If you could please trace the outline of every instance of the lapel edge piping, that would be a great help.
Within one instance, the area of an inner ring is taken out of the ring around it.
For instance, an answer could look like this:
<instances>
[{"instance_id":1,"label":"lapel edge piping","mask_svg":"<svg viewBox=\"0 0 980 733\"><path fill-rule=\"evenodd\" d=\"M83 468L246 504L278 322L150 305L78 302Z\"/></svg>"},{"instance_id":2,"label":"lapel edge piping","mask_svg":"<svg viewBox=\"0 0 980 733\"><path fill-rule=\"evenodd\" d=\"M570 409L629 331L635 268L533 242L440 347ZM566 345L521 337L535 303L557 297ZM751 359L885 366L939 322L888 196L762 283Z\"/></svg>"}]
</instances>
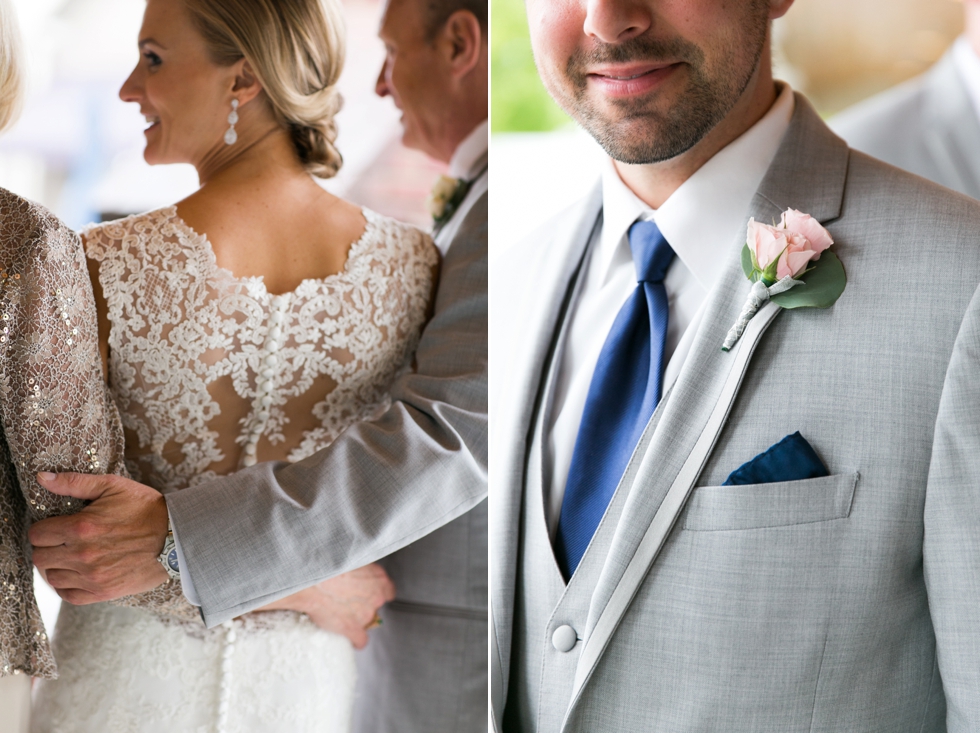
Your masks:
<instances>
[{"instance_id":1,"label":"lapel edge piping","mask_svg":"<svg viewBox=\"0 0 980 733\"><path fill-rule=\"evenodd\" d=\"M720 397L690 455L680 470L629 563L616 589L610 598L584 648L578 663L569 706L562 724L564 728L585 686L635 595L671 531L724 425L756 347L770 324L782 309L770 300L750 323L740 342L739 350Z\"/></svg>"}]
</instances>

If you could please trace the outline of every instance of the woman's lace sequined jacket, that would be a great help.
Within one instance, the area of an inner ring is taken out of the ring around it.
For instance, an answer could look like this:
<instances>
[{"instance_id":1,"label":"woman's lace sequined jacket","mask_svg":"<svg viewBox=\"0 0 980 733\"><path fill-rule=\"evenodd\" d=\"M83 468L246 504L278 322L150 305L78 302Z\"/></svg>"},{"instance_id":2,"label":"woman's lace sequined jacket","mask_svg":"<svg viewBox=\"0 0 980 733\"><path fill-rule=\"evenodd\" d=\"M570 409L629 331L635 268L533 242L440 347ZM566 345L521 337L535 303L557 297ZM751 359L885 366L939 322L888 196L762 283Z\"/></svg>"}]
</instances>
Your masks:
<instances>
[{"instance_id":1,"label":"woman's lace sequined jacket","mask_svg":"<svg viewBox=\"0 0 980 733\"><path fill-rule=\"evenodd\" d=\"M56 496L42 489L34 477L38 471L68 471L124 474L122 425L103 378L98 345L95 304L84 253L77 235L47 211L0 188L0 676L18 673L50 678L57 673L34 596L31 551L26 532L31 523L47 517L71 513L81 508L80 500Z\"/></svg>"}]
</instances>

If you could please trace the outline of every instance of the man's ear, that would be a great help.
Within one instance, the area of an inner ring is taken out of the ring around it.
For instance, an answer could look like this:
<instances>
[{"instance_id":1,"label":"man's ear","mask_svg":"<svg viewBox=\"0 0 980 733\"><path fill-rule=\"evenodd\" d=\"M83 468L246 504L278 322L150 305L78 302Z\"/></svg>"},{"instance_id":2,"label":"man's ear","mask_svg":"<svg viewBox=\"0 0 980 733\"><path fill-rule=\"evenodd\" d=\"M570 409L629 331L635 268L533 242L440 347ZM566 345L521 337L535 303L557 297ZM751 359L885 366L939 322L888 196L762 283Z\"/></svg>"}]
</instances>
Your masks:
<instances>
[{"instance_id":1,"label":"man's ear","mask_svg":"<svg viewBox=\"0 0 980 733\"><path fill-rule=\"evenodd\" d=\"M245 59L241 59L234 65L235 71L234 82L232 91L238 100L240 105L243 106L261 93L262 87L249 62Z\"/></svg>"},{"instance_id":2,"label":"man's ear","mask_svg":"<svg viewBox=\"0 0 980 733\"><path fill-rule=\"evenodd\" d=\"M465 10L457 10L449 16L440 34L443 47L448 61L452 68L452 74L457 78L461 78L478 66L481 60L481 56L485 51L486 40L479 21L471 11Z\"/></svg>"},{"instance_id":3,"label":"man's ear","mask_svg":"<svg viewBox=\"0 0 980 733\"><path fill-rule=\"evenodd\" d=\"M771 21L781 17L787 13L795 0L769 0L770 12L769 17Z\"/></svg>"}]
</instances>

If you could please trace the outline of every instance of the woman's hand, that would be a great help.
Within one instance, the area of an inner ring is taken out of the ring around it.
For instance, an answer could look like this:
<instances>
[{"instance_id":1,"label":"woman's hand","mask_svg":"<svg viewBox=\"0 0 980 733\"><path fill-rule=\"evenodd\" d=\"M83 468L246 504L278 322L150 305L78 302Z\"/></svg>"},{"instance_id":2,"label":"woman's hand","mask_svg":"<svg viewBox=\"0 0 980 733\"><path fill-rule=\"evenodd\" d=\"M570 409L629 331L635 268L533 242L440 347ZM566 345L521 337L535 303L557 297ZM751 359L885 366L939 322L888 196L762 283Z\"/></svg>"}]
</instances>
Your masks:
<instances>
[{"instance_id":1,"label":"woman's hand","mask_svg":"<svg viewBox=\"0 0 980 733\"><path fill-rule=\"evenodd\" d=\"M372 624L380 607L395 597L395 586L380 565L372 564L332 578L264 606L258 611L281 610L291 610L306 613L319 628L346 636L358 650L368 643L368 629Z\"/></svg>"}]
</instances>

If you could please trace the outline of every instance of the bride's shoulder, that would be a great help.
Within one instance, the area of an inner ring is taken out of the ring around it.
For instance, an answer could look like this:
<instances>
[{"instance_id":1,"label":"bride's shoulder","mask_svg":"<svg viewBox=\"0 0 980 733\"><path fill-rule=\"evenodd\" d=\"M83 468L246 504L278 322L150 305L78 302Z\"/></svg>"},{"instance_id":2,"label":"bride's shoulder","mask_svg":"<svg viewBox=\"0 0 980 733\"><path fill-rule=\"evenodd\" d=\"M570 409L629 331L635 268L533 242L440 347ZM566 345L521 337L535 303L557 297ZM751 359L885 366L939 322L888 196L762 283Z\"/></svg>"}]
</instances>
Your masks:
<instances>
[{"instance_id":1,"label":"bride's shoulder","mask_svg":"<svg viewBox=\"0 0 980 733\"><path fill-rule=\"evenodd\" d=\"M113 220L90 225L80 231L87 256L93 259L101 260L113 254L119 254L129 250L134 246L141 248L149 241L159 236L170 237L179 221L175 205Z\"/></svg>"},{"instance_id":2,"label":"bride's shoulder","mask_svg":"<svg viewBox=\"0 0 980 733\"><path fill-rule=\"evenodd\" d=\"M376 246L380 246L413 258L419 258L425 261L438 260L438 254L431 235L415 225L363 208L362 212L367 223L364 238Z\"/></svg>"}]
</instances>

